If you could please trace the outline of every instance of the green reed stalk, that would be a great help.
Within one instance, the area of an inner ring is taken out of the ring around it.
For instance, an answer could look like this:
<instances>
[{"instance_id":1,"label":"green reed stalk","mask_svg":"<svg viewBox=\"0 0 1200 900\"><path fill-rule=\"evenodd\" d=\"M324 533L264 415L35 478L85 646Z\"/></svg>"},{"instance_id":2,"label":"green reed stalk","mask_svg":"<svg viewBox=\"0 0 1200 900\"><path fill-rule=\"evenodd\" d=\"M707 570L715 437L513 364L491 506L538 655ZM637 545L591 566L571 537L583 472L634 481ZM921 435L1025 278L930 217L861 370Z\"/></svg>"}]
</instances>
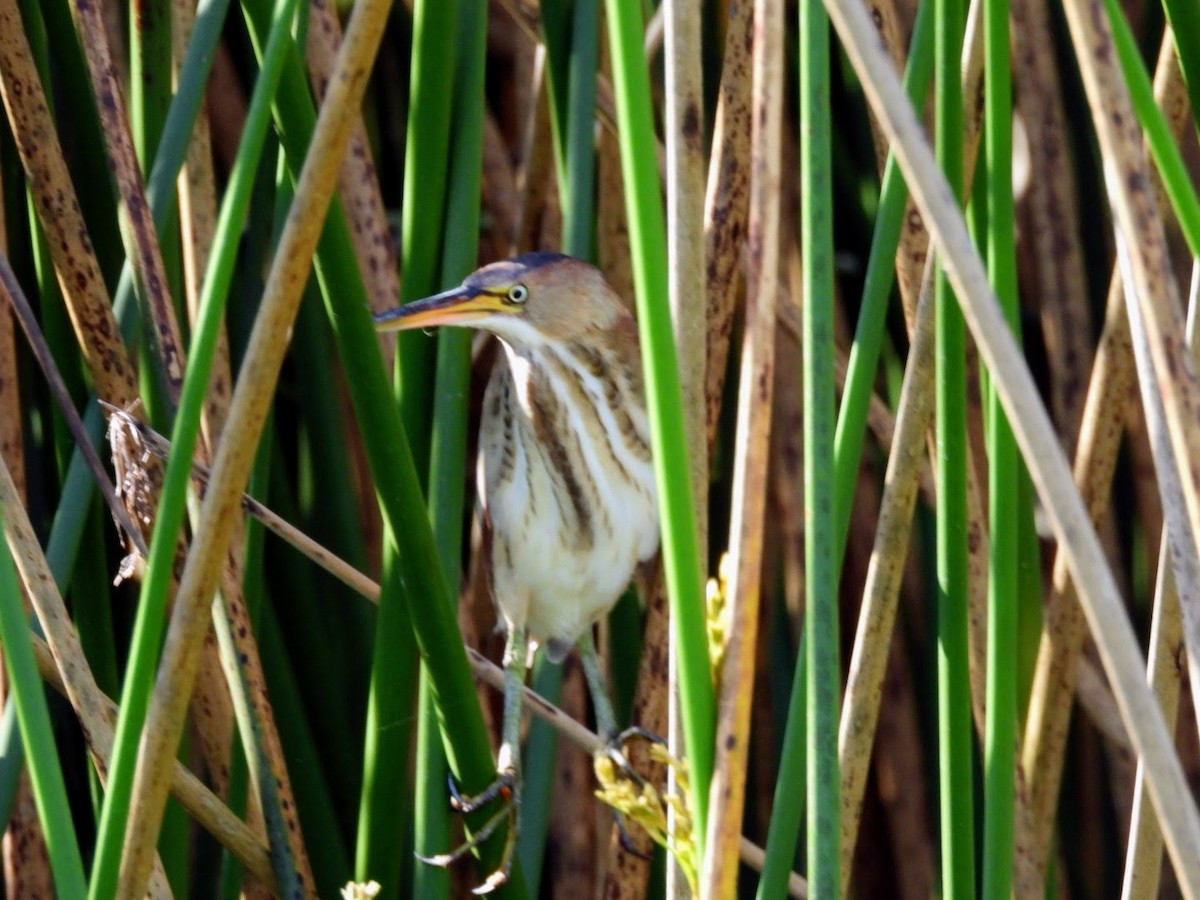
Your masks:
<instances>
[{"instance_id":1,"label":"green reed stalk","mask_svg":"<svg viewBox=\"0 0 1200 900\"><path fill-rule=\"evenodd\" d=\"M962 897L975 893L971 717L967 625L967 473L964 322L944 270L939 269L935 290L937 458L937 632L939 793L943 896ZM935 140L938 160L956 197L961 195L963 183L963 104L959 69L963 34L963 12L960 0L935 0L935 75L936 113Z\"/></svg>"},{"instance_id":2,"label":"green reed stalk","mask_svg":"<svg viewBox=\"0 0 1200 900\"><path fill-rule=\"evenodd\" d=\"M137 15L130 17L130 121L136 152L143 172L147 171L157 152L171 100L172 21L170 3L163 0L147 0L139 6ZM168 799L158 840L159 856L172 889L178 893L185 888L187 880L188 818L176 801ZM177 311L183 309L178 217L173 216L156 226L165 269ZM170 409L172 403L151 401L151 395L159 396L161 364L153 363L142 367L141 378L143 384L153 384L153 390L143 392L151 418L156 421L160 414ZM139 350L146 364L154 358L154 342L149 331L143 330ZM179 751L186 752L186 737ZM186 328L181 317L180 326Z\"/></svg>"},{"instance_id":3,"label":"green reed stalk","mask_svg":"<svg viewBox=\"0 0 1200 900\"><path fill-rule=\"evenodd\" d=\"M401 299L406 302L437 292L443 229L453 87L457 56L456 40L457 0L418 0L414 5L409 114L406 135L403 202L401 212ZM428 424L430 420L434 362L434 342L423 331L410 331L397 334L396 381L402 416L421 480L425 482L429 452Z\"/></svg>"},{"instance_id":4,"label":"green reed stalk","mask_svg":"<svg viewBox=\"0 0 1200 900\"><path fill-rule=\"evenodd\" d=\"M323 573L303 574L303 589L282 594L287 614L281 623L292 657L306 662L296 673L313 730L321 735L322 755L336 802L332 811L341 823L354 823L358 810L363 759L362 728L371 660L368 652L376 626L376 609L356 593ZM338 362L330 351L332 340L317 284L309 280L295 322L290 353L300 364L295 366L295 387L303 401L299 405L298 451L307 458L306 474L311 490L299 484L282 489L295 492L297 522L302 522L313 538L362 570L366 557L354 485L352 457L344 428L330 425L343 422L344 395L339 386ZM281 161L277 171L274 221L282 227L292 195L290 176ZM306 842L314 842L306 828Z\"/></svg>"},{"instance_id":5,"label":"green reed stalk","mask_svg":"<svg viewBox=\"0 0 1200 900\"><path fill-rule=\"evenodd\" d=\"M1200 205L1180 148L1173 138L1163 113L1154 98L1153 85L1143 63L1137 43L1124 12L1115 0L1105 0L1105 7L1112 27L1113 37L1134 108L1145 133L1145 139L1192 255L1200 257ZM1189 83L1190 89L1197 89Z\"/></svg>"},{"instance_id":6,"label":"green reed stalk","mask_svg":"<svg viewBox=\"0 0 1200 900\"><path fill-rule=\"evenodd\" d=\"M681 714L691 778L691 804L698 846L706 830L708 795L714 759L715 703L708 652L703 578L694 523L681 389L668 299L667 256L661 186L658 178L653 114L650 101L649 77L643 51L641 11L637 3L609 2L607 9L625 196L629 219L630 241L661 521L664 568L676 641L679 649Z\"/></svg>"},{"instance_id":7,"label":"green reed stalk","mask_svg":"<svg viewBox=\"0 0 1200 900\"><path fill-rule=\"evenodd\" d=\"M1015 765L1018 663L1017 658L1021 491L1022 474L1018 450L994 383L990 379L985 392L988 411L989 558L986 717L983 766L984 772L983 896L992 900L1006 900L1011 895L1013 878ZM1007 0L984 0L985 107L984 145L987 189L987 258L991 283L1011 328L1018 330L1014 211L1012 185L1012 94Z\"/></svg>"},{"instance_id":8,"label":"green reed stalk","mask_svg":"<svg viewBox=\"0 0 1200 900\"><path fill-rule=\"evenodd\" d=\"M414 6L409 117L407 125L402 220L402 294L404 301L435 293L441 286L438 269L446 210L446 186L455 77L458 54L456 35L460 16L457 2L419 2ZM411 646L412 620L401 596L403 589L397 569L387 560L374 646L364 760L364 777L359 812L356 872L359 878L372 878L384 886L385 896L398 897L401 860L396 850L404 834L404 817L394 814L395 797L409 796L408 773L393 762L407 753L409 734L390 726L396 719L411 716L413 695L410 675L400 678L398 649ZM397 336L396 385L403 419L420 478L428 473L431 446L428 425L433 408L433 342L421 332ZM427 674L419 678L423 712L419 715L418 789L423 789L416 835L418 852L434 855L449 850L444 820L445 784L431 785L443 769L441 750L433 746L441 734L427 725L433 697ZM416 871L415 877L424 890L444 891L445 881L438 872ZM402 535L389 534L384 546L388 555ZM440 793L443 815L434 812ZM455 585L458 579L449 577L445 583Z\"/></svg>"},{"instance_id":9,"label":"green reed stalk","mask_svg":"<svg viewBox=\"0 0 1200 900\"><path fill-rule=\"evenodd\" d=\"M57 892L60 897L83 897L86 893L84 869L68 802L56 743L41 677L35 661L21 591L7 541L0 539L0 642L3 646L10 691L13 695L23 744L38 750L27 755L26 762Z\"/></svg>"},{"instance_id":10,"label":"green reed stalk","mask_svg":"<svg viewBox=\"0 0 1200 900\"><path fill-rule=\"evenodd\" d=\"M839 659L837 517L833 484L827 475L833 467L836 420L834 373L834 277L829 49L829 24L822 0L801 0L799 5L800 61L800 129L801 255L803 259L803 332L805 563L807 678L807 848L809 888L813 896L834 900L840 893L840 777L838 755L838 728L841 677Z\"/></svg>"},{"instance_id":11,"label":"green reed stalk","mask_svg":"<svg viewBox=\"0 0 1200 900\"><path fill-rule=\"evenodd\" d=\"M849 534L850 513L858 480L867 415L886 329L888 303L895 280L895 259L900 239L907 196L907 186L893 154L889 153L884 170L879 204L868 259L858 320L848 360L846 381L839 412L835 437L835 497L837 513L837 560L840 568ZM923 105L932 76L934 23L931 0L925 0L918 8L905 74L905 89L917 109Z\"/></svg>"},{"instance_id":12,"label":"green reed stalk","mask_svg":"<svg viewBox=\"0 0 1200 900\"><path fill-rule=\"evenodd\" d=\"M459 55L453 99L453 119L441 281L443 287L459 282L475 267L478 251L483 130L483 109L487 6L479 0L460 0L457 40ZM471 331L443 327L438 334L429 482L429 507L434 536L446 581L453 586L461 582L462 530L467 461ZM452 838L446 792L446 762L437 721L437 712L427 674L421 674L414 843L419 854L432 855L449 848ZM413 877L413 896L449 896L451 885L448 870L418 864Z\"/></svg>"}]
</instances>

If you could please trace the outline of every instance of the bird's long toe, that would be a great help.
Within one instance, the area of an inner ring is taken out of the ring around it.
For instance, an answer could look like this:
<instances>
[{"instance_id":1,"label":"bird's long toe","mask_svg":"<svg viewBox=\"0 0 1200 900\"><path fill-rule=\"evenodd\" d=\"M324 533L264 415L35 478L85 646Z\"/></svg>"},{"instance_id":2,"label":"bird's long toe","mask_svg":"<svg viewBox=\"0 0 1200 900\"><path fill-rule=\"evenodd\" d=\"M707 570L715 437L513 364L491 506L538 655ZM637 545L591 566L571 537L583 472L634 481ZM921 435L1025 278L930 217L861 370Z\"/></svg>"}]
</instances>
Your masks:
<instances>
[{"instance_id":1,"label":"bird's long toe","mask_svg":"<svg viewBox=\"0 0 1200 900\"><path fill-rule=\"evenodd\" d=\"M473 851L490 838L501 825L507 823L508 831L499 864L472 893L485 896L505 884L511 871L520 821L521 779L517 771L507 770L497 774L496 779L477 795L463 795L453 778L449 779L450 802L453 809L461 814L470 814L497 800L502 802L501 807L470 837L451 851L431 856L416 854L419 861L427 864L446 868Z\"/></svg>"},{"instance_id":2,"label":"bird's long toe","mask_svg":"<svg viewBox=\"0 0 1200 900\"><path fill-rule=\"evenodd\" d=\"M482 791L474 795L466 795L461 792L452 775L448 779L448 788L452 809L462 814L470 814L496 800L501 799L511 803L513 797L519 793L520 774L512 770L497 772L497 777Z\"/></svg>"},{"instance_id":3,"label":"bird's long toe","mask_svg":"<svg viewBox=\"0 0 1200 900\"><path fill-rule=\"evenodd\" d=\"M664 738L653 732L640 726L635 725L627 728L619 733L609 741L612 743L622 746L634 739L639 739L648 743L666 746L667 742Z\"/></svg>"}]
</instances>

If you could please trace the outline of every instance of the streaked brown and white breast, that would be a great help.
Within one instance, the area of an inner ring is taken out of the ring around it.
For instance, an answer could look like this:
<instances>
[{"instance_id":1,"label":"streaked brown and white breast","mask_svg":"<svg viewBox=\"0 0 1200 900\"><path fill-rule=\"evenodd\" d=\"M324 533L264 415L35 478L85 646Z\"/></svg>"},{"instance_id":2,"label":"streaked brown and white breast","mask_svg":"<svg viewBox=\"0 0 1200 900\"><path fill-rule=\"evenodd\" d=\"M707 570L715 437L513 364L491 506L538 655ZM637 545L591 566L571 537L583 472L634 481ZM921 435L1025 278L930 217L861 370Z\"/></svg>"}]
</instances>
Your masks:
<instances>
[{"instance_id":1,"label":"streaked brown and white breast","mask_svg":"<svg viewBox=\"0 0 1200 900\"><path fill-rule=\"evenodd\" d=\"M616 602L630 582L635 566L656 552L659 532L655 486L638 351L631 318L618 323L628 340L548 341L533 332L503 342L485 395L480 432L479 480L482 505L492 528L492 575L496 601L507 626L525 624L531 639L544 642L552 658L561 658L587 629Z\"/></svg>"}]
</instances>

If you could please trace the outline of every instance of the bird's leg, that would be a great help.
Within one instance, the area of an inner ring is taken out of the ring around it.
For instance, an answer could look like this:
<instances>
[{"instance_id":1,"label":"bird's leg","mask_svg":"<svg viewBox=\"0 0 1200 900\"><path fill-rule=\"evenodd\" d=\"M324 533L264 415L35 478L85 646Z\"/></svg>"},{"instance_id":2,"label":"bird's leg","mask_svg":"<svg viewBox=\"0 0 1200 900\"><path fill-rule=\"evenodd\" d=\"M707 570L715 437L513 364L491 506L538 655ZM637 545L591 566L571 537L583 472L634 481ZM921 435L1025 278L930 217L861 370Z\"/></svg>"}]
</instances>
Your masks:
<instances>
[{"instance_id":1,"label":"bird's leg","mask_svg":"<svg viewBox=\"0 0 1200 900\"><path fill-rule=\"evenodd\" d=\"M513 627L509 629L504 656L505 687L501 742L497 757L497 778L478 794L468 796L460 793L452 778L450 782L451 805L458 813L469 814L500 798L503 802L503 807L467 840L451 852L433 857L419 857L423 862L444 867L451 864L486 841L506 819L509 827L500 863L496 868L473 893L480 895L489 893L505 883L510 872L519 830L519 817L521 797L520 736L521 695L527 667L528 646L525 627Z\"/></svg>"},{"instance_id":2,"label":"bird's leg","mask_svg":"<svg viewBox=\"0 0 1200 900\"><path fill-rule=\"evenodd\" d=\"M606 754L636 782L641 783L642 779L633 769L622 749L628 740L636 737L651 743L665 744L664 740L646 729L634 726L622 731L618 731L615 713L609 697L593 634L589 628L577 643L585 676L591 696L597 725L597 733L606 744Z\"/></svg>"},{"instance_id":3,"label":"bird's leg","mask_svg":"<svg viewBox=\"0 0 1200 900\"><path fill-rule=\"evenodd\" d=\"M597 732L606 745L601 755L608 757L622 773L641 789L646 781L632 766L623 749L627 739L636 736L660 742L654 735L644 729L633 727L618 733L615 713L609 697L592 631L590 627L577 643L585 676L591 696L597 725ZM627 852L648 859L648 855L635 844L627 828L624 816L618 809L614 808L621 843Z\"/></svg>"},{"instance_id":4,"label":"bird's leg","mask_svg":"<svg viewBox=\"0 0 1200 900\"><path fill-rule=\"evenodd\" d=\"M505 883L510 873L519 831L522 778L520 767L521 696L525 679L529 652L526 629L514 624L508 630L504 661L505 681L501 744L497 756L497 778L493 785L497 790L493 793L506 797L506 811L509 825L500 865L473 893L486 894Z\"/></svg>"},{"instance_id":5,"label":"bird's leg","mask_svg":"<svg viewBox=\"0 0 1200 900\"><path fill-rule=\"evenodd\" d=\"M612 741L618 734L615 714L612 703L609 699L604 677L594 639L593 630L589 627L577 642L584 673L592 700L597 726L597 733L606 742Z\"/></svg>"},{"instance_id":6,"label":"bird's leg","mask_svg":"<svg viewBox=\"0 0 1200 900\"><path fill-rule=\"evenodd\" d=\"M513 625L509 630L506 643L504 662L505 679L501 745L497 757L497 770L501 775L510 774L520 781L520 744L521 700L528 662L529 648L525 626Z\"/></svg>"}]
</instances>

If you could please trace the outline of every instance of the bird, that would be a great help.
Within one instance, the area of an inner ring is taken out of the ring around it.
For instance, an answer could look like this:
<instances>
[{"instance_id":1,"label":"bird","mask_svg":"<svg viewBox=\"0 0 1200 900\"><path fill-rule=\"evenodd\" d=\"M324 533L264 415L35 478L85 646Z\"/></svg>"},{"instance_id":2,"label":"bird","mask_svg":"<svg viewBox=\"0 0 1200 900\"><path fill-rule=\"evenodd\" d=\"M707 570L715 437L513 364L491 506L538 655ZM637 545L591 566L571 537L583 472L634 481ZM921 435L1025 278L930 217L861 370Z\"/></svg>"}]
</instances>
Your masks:
<instances>
[{"instance_id":1,"label":"bird","mask_svg":"<svg viewBox=\"0 0 1200 900\"><path fill-rule=\"evenodd\" d=\"M532 647L541 646L551 662L560 662L577 646L600 733L606 740L620 742L593 636L593 627L625 592L638 566L652 559L659 545L658 508L637 328L631 313L597 268L577 258L553 252L531 252L481 267L455 288L375 315L380 332L450 325L478 329L498 337L500 348L484 392L480 424L476 483L492 594L506 638L504 656L504 701L496 780L477 796L464 797L451 786L454 807L468 813L499 798L506 802L502 810L456 851L426 860L446 866L479 844L505 820L510 824L501 863L475 892L487 893L507 880L520 821L520 696Z\"/></svg>"}]
</instances>

